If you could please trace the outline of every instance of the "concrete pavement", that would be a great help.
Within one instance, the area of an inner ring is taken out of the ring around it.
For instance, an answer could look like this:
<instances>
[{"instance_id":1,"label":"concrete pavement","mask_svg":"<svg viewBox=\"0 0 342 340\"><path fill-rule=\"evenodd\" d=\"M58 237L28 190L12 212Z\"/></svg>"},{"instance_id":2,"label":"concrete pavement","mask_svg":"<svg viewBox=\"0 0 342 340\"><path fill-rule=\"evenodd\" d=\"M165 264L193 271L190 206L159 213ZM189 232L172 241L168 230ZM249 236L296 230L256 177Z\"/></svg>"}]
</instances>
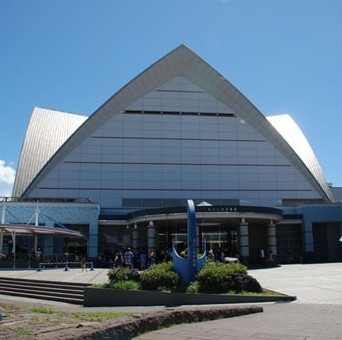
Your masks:
<instances>
[{"instance_id":1,"label":"concrete pavement","mask_svg":"<svg viewBox=\"0 0 342 340\"><path fill-rule=\"evenodd\" d=\"M66 282L89 283L103 283L108 282L108 269L98 268L94 268L94 270L88 269L86 272L81 270L81 268L70 268L66 271L65 268L50 269L52 268L43 268L39 270L35 269L0 269L0 277L11 277L27 279L55 281Z\"/></svg>"},{"instance_id":2,"label":"concrete pavement","mask_svg":"<svg viewBox=\"0 0 342 340\"><path fill-rule=\"evenodd\" d=\"M282 340L286 339L315 340L342 339L342 334L341 315L342 310L341 306L332 305L289 303L282 303L280 304L274 304L264 305L264 312L255 314L192 324L186 324L178 325L149 333L135 338L141 340L162 340L166 339L189 340L209 339L230 340L255 339Z\"/></svg>"},{"instance_id":3,"label":"concrete pavement","mask_svg":"<svg viewBox=\"0 0 342 340\"><path fill-rule=\"evenodd\" d=\"M221 340L228 339L297 339L313 340L342 339L342 263L332 263L330 264L296 264L270 268L249 270L249 274L256 278L263 287L297 296L297 301L289 303L277 303L257 304L263 306L265 312L250 315L199 323L178 325L141 335L135 339L144 340L156 340L171 339L184 340L217 339ZM0 270L0 276L8 276L23 277L32 279L95 283L108 282L107 269L97 269L93 271L83 272L78 268L65 271L61 269L49 269L38 272L34 270ZM91 308L60 303L39 301L39 303L55 305L59 308L68 310L77 309L103 311L107 310L140 312L165 309L162 307L95 307ZM0 302L7 300L16 301L21 304L37 303L38 300L24 299L0 295Z\"/></svg>"},{"instance_id":4,"label":"concrete pavement","mask_svg":"<svg viewBox=\"0 0 342 340\"><path fill-rule=\"evenodd\" d=\"M280 267L276 267L268 269L250 270L249 273L256 278L262 286L291 295L297 296L297 302L318 304L333 304L342 305L342 263L327 263L325 264L301 264L285 265Z\"/></svg>"},{"instance_id":5,"label":"concrete pavement","mask_svg":"<svg viewBox=\"0 0 342 340\"><path fill-rule=\"evenodd\" d=\"M309 264L287 265L279 267L254 270L250 270L249 274L256 278L263 287L297 296L297 301L288 303L257 304L263 306L264 312L262 313L193 324L182 324L149 333L138 337L139 340L162 340L167 339L188 340L211 339L228 340L259 339L278 340L282 339L313 340L342 339L342 263L333 263L331 264Z\"/></svg>"}]
</instances>

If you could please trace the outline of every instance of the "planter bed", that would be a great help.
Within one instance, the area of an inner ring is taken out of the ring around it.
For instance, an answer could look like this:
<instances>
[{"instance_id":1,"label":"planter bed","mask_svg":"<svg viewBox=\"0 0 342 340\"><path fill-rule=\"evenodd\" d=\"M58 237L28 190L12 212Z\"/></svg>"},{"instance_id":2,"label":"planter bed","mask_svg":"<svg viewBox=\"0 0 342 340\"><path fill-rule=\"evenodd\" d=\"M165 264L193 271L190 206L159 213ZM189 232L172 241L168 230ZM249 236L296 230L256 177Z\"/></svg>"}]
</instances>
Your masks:
<instances>
[{"instance_id":1,"label":"planter bed","mask_svg":"<svg viewBox=\"0 0 342 340\"><path fill-rule=\"evenodd\" d=\"M239 303L251 303L274 302L280 301L283 302L287 302L296 300L296 297L284 295L249 295L235 294L231 295L223 294L196 294L172 292L146 291L132 291L118 290L107 288L102 288L86 287L84 291L84 307L91 307L118 306L169 306L192 305L222 304Z\"/></svg>"}]
</instances>

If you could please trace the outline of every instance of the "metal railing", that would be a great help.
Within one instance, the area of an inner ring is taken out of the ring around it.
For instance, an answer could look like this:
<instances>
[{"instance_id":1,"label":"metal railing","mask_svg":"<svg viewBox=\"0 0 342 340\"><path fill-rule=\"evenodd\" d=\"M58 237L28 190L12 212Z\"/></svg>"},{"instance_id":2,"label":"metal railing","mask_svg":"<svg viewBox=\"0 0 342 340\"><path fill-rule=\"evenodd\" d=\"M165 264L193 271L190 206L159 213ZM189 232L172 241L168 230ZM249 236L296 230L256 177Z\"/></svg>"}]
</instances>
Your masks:
<instances>
[{"instance_id":1,"label":"metal railing","mask_svg":"<svg viewBox=\"0 0 342 340\"><path fill-rule=\"evenodd\" d=\"M21 254L12 254L5 257L0 257L0 269L14 268L19 269L35 269L40 270L44 268L56 268L77 267L81 268L81 260L82 256L67 254L43 255L38 257L33 255ZM95 259L86 257L86 262L89 269L92 266L96 265Z\"/></svg>"}]
</instances>

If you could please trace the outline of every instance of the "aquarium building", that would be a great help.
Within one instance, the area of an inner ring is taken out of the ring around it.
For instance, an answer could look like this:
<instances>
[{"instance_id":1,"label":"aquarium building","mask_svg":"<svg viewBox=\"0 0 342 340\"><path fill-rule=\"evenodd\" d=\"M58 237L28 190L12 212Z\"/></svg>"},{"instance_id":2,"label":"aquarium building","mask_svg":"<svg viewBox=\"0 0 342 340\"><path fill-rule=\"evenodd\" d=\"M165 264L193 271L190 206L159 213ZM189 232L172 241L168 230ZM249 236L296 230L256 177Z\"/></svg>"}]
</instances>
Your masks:
<instances>
[{"instance_id":1,"label":"aquarium building","mask_svg":"<svg viewBox=\"0 0 342 340\"><path fill-rule=\"evenodd\" d=\"M156 249L162 258L174 240L179 247L186 247L187 219L187 199L193 200L196 207L198 248L202 248L205 241L208 249L221 250L228 256L239 256L245 263L257 263L260 249L272 252L279 262L292 261L341 261L341 230L342 213L337 190L328 185L321 167L305 136L289 115L265 116L236 88L222 75L187 47L182 44L142 72L100 106L90 117L41 108L34 109L24 138L13 191L13 198L3 198L2 221L2 252L10 250L10 228L5 229L6 225L21 223L33 224L32 216L36 216L35 225L55 227L61 225L84 234L84 239L51 235L38 235L44 253L49 255L61 252L86 253L89 257L106 256L121 247L132 247L134 251ZM27 237L22 236L22 242L24 247Z\"/></svg>"}]
</instances>

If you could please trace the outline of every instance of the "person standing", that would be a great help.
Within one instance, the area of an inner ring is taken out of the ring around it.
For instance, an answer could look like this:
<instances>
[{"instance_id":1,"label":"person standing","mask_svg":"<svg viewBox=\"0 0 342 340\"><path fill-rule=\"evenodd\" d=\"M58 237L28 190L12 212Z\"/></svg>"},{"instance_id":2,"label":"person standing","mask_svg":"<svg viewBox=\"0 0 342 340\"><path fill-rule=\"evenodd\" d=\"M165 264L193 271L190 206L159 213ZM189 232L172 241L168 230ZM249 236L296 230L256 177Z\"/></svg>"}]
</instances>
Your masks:
<instances>
[{"instance_id":1,"label":"person standing","mask_svg":"<svg viewBox=\"0 0 342 340\"><path fill-rule=\"evenodd\" d=\"M140 270L145 270L147 265L147 255L145 250L141 250L139 255L140 261Z\"/></svg>"},{"instance_id":2,"label":"person standing","mask_svg":"<svg viewBox=\"0 0 342 340\"><path fill-rule=\"evenodd\" d=\"M273 266L274 264L274 262L272 250L269 250L268 259L267 263L268 263L269 266Z\"/></svg>"},{"instance_id":3,"label":"person standing","mask_svg":"<svg viewBox=\"0 0 342 340\"><path fill-rule=\"evenodd\" d=\"M114 260L114 267L116 268L120 268L122 267L124 263L124 259L123 252L120 250L118 250L115 255Z\"/></svg>"},{"instance_id":4,"label":"person standing","mask_svg":"<svg viewBox=\"0 0 342 340\"><path fill-rule=\"evenodd\" d=\"M81 260L81 264L82 272L86 271L85 272L89 271L87 269L86 258L84 257L83 256Z\"/></svg>"},{"instance_id":5,"label":"person standing","mask_svg":"<svg viewBox=\"0 0 342 340\"><path fill-rule=\"evenodd\" d=\"M152 267L155 265L156 259L156 253L154 249L152 249L150 253L149 260L149 266Z\"/></svg>"},{"instance_id":6,"label":"person standing","mask_svg":"<svg viewBox=\"0 0 342 340\"><path fill-rule=\"evenodd\" d=\"M132 269L133 267L133 261L134 255L130 248L127 248L126 252L124 254L125 265L130 268Z\"/></svg>"},{"instance_id":7,"label":"person standing","mask_svg":"<svg viewBox=\"0 0 342 340\"><path fill-rule=\"evenodd\" d=\"M263 248L261 248L259 254L260 263L261 265L265 265L265 252Z\"/></svg>"},{"instance_id":8,"label":"person standing","mask_svg":"<svg viewBox=\"0 0 342 340\"><path fill-rule=\"evenodd\" d=\"M208 253L208 260L214 262L215 261L215 257L214 253L212 249L210 249Z\"/></svg>"}]
</instances>

